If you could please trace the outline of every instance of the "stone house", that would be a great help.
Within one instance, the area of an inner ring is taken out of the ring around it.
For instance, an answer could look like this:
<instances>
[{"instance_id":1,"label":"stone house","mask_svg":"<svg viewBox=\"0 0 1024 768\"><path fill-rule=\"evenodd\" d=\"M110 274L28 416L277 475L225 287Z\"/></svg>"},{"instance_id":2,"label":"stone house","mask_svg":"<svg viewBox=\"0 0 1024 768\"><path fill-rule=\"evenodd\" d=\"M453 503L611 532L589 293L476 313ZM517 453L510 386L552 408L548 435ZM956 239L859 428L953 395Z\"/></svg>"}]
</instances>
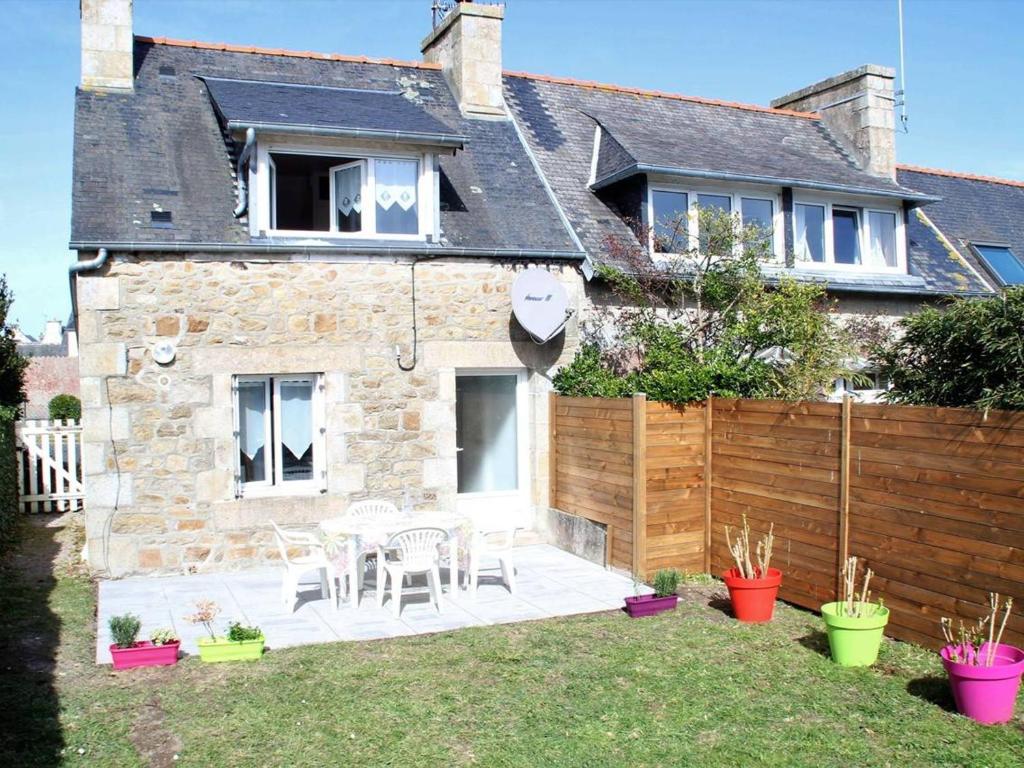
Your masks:
<instances>
[{"instance_id":1,"label":"stone house","mask_svg":"<svg viewBox=\"0 0 1024 768\"><path fill-rule=\"evenodd\" d=\"M950 245L933 222L915 213L939 197L894 165L891 70L868 66L795 93L773 107L756 107L508 72L501 67L502 6L460 2L422 42L423 61L404 62L132 36L131 0L82 0L82 82L76 96L72 240L83 409L88 553L92 567L110 574L236 567L275 558L268 521L302 526L339 513L354 499L382 495L413 509L454 508L513 519L529 528L547 513L548 464L547 398L552 374L572 357L591 306L607 297L593 266L607 260L606 236L637 237L629 222L712 204L772 228L780 260L768 269L826 282L850 313L875 311L898 316L948 294L980 295L994 290L971 254ZM512 317L509 287L528 266L545 270L564 286L572 312L563 334L541 346Z\"/></svg>"}]
</instances>

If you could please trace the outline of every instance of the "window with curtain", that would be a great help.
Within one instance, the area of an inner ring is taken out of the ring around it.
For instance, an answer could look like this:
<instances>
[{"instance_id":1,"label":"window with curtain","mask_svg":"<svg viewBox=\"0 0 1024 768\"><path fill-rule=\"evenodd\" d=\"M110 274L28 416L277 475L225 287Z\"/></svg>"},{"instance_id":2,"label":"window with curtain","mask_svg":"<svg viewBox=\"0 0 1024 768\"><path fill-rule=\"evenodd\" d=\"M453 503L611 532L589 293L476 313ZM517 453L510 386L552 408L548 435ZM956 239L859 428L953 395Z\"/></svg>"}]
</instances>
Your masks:
<instances>
[{"instance_id":1,"label":"window with curtain","mask_svg":"<svg viewBox=\"0 0 1024 768\"><path fill-rule=\"evenodd\" d=\"M893 268L897 266L897 247L896 236L897 226L895 213L880 211L868 211L868 222L870 249L870 262L872 266Z\"/></svg>"},{"instance_id":2,"label":"window with curtain","mask_svg":"<svg viewBox=\"0 0 1024 768\"><path fill-rule=\"evenodd\" d=\"M272 487L323 486L324 476L316 469L323 465L323 457L319 455L322 420L316 403L320 376L311 375L253 376L236 377L235 389L236 430L238 482L242 491Z\"/></svg>"},{"instance_id":3,"label":"window with curtain","mask_svg":"<svg viewBox=\"0 0 1024 768\"><path fill-rule=\"evenodd\" d=\"M333 181L333 203L336 231L343 232L360 232L362 228L362 190L365 173L365 161L357 161L337 166L331 169Z\"/></svg>"},{"instance_id":4,"label":"window with curtain","mask_svg":"<svg viewBox=\"0 0 1024 768\"><path fill-rule=\"evenodd\" d=\"M378 159L374 160L374 197L376 205L376 229L378 233L395 234L418 234L419 228L417 201L418 161L410 160Z\"/></svg>"},{"instance_id":5,"label":"window with curtain","mask_svg":"<svg viewBox=\"0 0 1024 768\"><path fill-rule=\"evenodd\" d=\"M825 216L825 206L797 203L794 207L794 229L796 257L798 261L821 263L825 262L825 234L824 230Z\"/></svg>"}]
</instances>

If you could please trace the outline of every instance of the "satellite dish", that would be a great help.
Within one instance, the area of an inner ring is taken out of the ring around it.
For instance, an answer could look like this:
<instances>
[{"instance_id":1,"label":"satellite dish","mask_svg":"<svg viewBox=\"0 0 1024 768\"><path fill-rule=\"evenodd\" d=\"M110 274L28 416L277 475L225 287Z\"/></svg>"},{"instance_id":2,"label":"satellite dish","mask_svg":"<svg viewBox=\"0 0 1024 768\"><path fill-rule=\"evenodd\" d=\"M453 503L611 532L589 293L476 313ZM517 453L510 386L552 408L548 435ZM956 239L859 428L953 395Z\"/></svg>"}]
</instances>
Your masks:
<instances>
[{"instance_id":1,"label":"satellite dish","mask_svg":"<svg viewBox=\"0 0 1024 768\"><path fill-rule=\"evenodd\" d=\"M537 344L544 344L560 334L573 311L568 308L568 299L565 287L546 270L534 267L526 270L519 275L512 286L511 295L513 312L518 322L530 335Z\"/></svg>"},{"instance_id":2,"label":"satellite dish","mask_svg":"<svg viewBox=\"0 0 1024 768\"><path fill-rule=\"evenodd\" d=\"M170 363L175 359L176 353L174 345L168 341L162 341L156 343L153 348L152 353L153 358L159 365L166 365Z\"/></svg>"}]
</instances>

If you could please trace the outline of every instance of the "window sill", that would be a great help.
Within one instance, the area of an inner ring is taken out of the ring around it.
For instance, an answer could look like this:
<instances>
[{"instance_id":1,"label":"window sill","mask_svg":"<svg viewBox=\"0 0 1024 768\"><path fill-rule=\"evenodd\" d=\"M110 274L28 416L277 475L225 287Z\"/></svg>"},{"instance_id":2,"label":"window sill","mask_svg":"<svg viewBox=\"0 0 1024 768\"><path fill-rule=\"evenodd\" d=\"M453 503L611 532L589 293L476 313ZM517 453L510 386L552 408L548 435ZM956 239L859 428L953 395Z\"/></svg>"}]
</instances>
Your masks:
<instances>
[{"instance_id":1,"label":"window sill","mask_svg":"<svg viewBox=\"0 0 1024 768\"><path fill-rule=\"evenodd\" d=\"M294 497L302 497L307 498L326 494L326 489L316 484L302 482L288 485L270 486L243 487L240 494L237 498L241 500L250 499Z\"/></svg>"},{"instance_id":2,"label":"window sill","mask_svg":"<svg viewBox=\"0 0 1024 768\"><path fill-rule=\"evenodd\" d=\"M378 234L374 233L356 232L349 233L325 231L276 230L266 230L254 239L286 239L290 240L339 242L350 241L384 242L391 241L415 241L426 242L426 236L421 234L396 234L386 233Z\"/></svg>"}]
</instances>

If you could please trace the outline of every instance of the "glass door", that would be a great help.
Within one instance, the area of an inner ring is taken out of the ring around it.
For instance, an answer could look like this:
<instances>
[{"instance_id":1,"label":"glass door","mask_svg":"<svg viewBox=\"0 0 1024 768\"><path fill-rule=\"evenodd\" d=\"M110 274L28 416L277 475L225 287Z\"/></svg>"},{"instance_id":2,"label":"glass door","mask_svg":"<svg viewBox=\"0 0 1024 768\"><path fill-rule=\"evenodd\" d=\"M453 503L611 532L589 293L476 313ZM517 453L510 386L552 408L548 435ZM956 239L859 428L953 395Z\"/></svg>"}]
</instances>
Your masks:
<instances>
[{"instance_id":1,"label":"glass door","mask_svg":"<svg viewBox=\"0 0 1024 768\"><path fill-rule=\"evenodd\" d=\"M527 496L525 413L525 375L521 372L501 372L462 372L456 376L456 422L458 503L460 511L479 517L483 515L492 518L497 526L508 522L509 516L525 516L524 504Z\"/></svg>"}]
</instances>

